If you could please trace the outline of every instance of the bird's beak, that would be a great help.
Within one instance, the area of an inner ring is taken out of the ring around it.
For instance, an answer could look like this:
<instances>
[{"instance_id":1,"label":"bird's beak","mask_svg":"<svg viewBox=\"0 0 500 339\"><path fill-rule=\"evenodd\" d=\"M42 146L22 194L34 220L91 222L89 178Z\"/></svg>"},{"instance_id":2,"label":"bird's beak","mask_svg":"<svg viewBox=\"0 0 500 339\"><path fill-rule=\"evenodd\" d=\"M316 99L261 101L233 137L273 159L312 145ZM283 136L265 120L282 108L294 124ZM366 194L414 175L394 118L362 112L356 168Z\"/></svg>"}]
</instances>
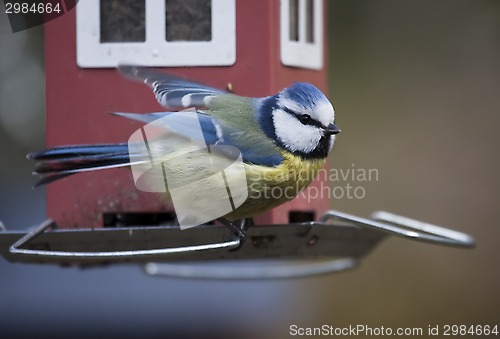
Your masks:
<instances>
[{"instance_id":1,"label":"bird's beak","mask_svg":"<svg viewBox=\"0 0 500 339\"><path fill-rule=\"evenodd\" d=\"M334 135L339 133L342 131L334 124L332 123L328 125L324 130L325 135Z\"/></svg>"}]
</instances>

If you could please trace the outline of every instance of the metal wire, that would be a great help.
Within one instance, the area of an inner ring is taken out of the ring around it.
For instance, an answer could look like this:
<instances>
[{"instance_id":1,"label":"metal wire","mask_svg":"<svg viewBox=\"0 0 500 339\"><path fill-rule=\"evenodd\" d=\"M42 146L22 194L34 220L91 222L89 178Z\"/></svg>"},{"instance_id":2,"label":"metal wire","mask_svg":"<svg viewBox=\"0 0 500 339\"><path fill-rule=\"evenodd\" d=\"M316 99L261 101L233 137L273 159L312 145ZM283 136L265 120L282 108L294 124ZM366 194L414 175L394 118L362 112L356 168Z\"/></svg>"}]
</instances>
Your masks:
<instances>
[{"instance_id":1,"label":"metal wire","mask_svg":"<svg viewBox=\"0 0 500 339\"><path fill-rule=\"evenodd\" d=\"M364 228L370 228L400 237L437 244L464 247L472 247L476 244L474 240L470 235L427 223L404 217L383 211L378 211L372 214L373 220L363 218L337 211L330 210L319 221L326 222L332 219L342 220L355 224ZM375 220L390 222L390 224L380 222Z\"/></svg>"},{"instance_id":2,"label":"metal wire","mask_svg":"<svg viewBox=\"0 0 500 339\"><path fill-rule=\"evenodd\" d=\"M101 259L112 258L133 259L152 256L159 257L175 254L218 249L230 249L240 247L240 237L229 241L219 243L170 248L144 250L122 251L100 252L81 252L59 251L41 250L23 249L21 247L49 228L55 225L53 221L49 219L35 228L20 239L9 248L9 252L12 254L27 256L56 257L63 259Z\"/></svg>"},{"instance_id":3,"label":"metal wire","mask_svg":"<svg viewBox=\"0 0 500 339\"><path fill-rule=\"evenodd\" d=\"M210 263L194 264L147 263L144 267L145 273L156 276L197 279L220 279L229 280L256 279L260 280L265 279L285 279L306 277L327 274L344 271L353 268L357 266L358 261L352 258L345 258L343 259L338 259L318 261L296 261L274 260L271 265L267 260L265 263L262 261L239 261L235 264L224 265L220 263L214 264Z\"/></svg>"}]
</instances>

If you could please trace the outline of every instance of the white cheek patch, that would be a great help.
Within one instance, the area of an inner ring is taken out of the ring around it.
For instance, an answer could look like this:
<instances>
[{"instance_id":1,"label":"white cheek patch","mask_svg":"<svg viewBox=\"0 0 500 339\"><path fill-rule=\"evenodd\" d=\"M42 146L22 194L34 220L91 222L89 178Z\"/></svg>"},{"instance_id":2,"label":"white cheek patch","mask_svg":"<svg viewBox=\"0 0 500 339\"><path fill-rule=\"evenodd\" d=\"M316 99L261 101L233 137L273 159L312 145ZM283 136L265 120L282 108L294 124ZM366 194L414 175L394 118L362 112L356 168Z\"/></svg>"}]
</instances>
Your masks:
<instances>
[{"instance_id":1,"label":"white cheek patch","mask_svg":"<svg viewBox=\"0 0 500 339\"><path fill-rule=\"evenodd\" d=\"M280 109L274 110L273 121L277 138L292 151L299 151L305 153L312 152L318 145L323 133L321 129L314 126L304 125L301 123L294 117Z\"/></svg>"}]
</instances>

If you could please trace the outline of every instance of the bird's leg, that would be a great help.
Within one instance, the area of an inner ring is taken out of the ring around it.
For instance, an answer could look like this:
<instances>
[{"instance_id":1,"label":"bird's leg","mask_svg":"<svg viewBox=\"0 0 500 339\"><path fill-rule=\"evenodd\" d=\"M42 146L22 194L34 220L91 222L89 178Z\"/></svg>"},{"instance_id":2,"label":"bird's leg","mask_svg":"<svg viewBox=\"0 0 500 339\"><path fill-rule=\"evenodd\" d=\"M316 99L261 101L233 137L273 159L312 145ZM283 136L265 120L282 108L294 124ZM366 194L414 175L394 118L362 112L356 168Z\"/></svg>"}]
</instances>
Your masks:
<instances>
[{"instance_id":1,"label":"bird's leg","mask_svg":"<svg viewBox=\"0 0 500 339\"><path fill-rule=\"evenodd\" d=\"M242 219L236 222L233 222L223 218L218 218L217 220L231 230L231 232L239 238L241 242L240 247L242 245L246 238L246 231L249 227L253 225L253 220L252 218Z\"/></svg>"}]
</instances>

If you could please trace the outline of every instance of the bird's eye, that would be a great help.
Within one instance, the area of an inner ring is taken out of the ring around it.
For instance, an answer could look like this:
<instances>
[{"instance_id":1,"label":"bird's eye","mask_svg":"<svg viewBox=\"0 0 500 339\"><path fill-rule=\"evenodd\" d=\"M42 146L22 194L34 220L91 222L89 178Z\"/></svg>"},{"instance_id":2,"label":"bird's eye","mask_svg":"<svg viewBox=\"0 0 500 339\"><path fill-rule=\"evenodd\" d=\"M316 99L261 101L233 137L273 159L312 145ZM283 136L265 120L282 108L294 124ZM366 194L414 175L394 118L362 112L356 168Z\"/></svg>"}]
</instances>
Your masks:
<instances>
[{"instance_id":1,"label":"bird's eye","mask_svg":"<svg viewBox=\"0 0 500 339\"><path fill-rule=\"evenodd\" d=\"M307 114L303 114L298 117L299 121L303 124L310 124L312 120L311 116Z\"/></svg>"}]
</instances>

